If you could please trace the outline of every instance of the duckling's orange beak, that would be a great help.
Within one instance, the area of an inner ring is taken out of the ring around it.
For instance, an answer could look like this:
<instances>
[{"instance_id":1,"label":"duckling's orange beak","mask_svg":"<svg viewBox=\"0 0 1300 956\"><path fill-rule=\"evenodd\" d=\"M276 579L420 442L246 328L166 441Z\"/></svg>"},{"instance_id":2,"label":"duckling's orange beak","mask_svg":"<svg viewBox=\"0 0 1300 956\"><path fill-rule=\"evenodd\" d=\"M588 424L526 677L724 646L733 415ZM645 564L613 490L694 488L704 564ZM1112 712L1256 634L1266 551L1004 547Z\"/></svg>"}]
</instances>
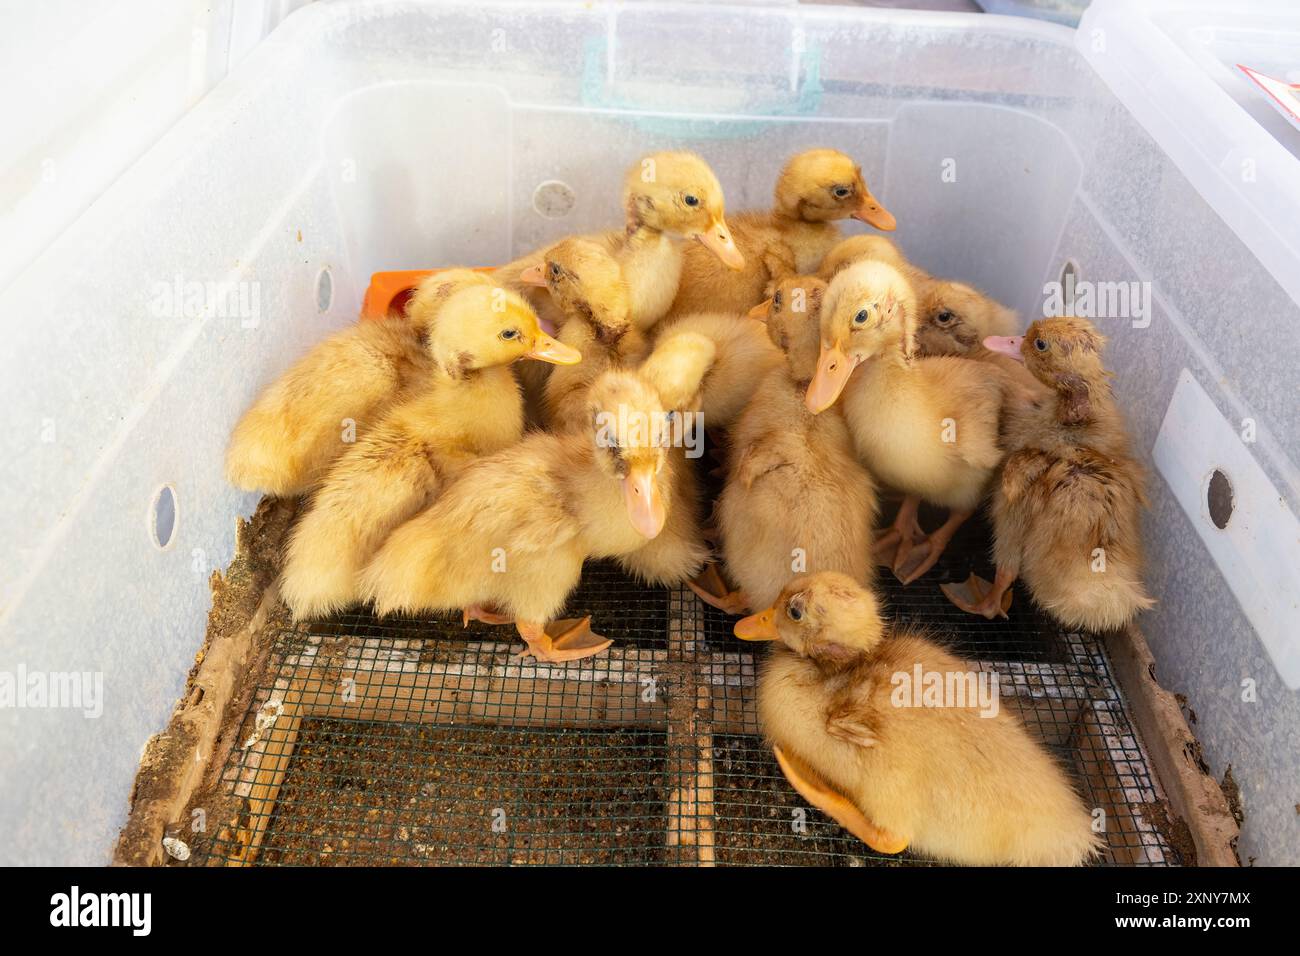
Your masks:
<instances>
[{"instance_id":1,"label":"duckling's orange beak","mask_svg":"<svg viewBox=\"0 0 1300 956\"><path fill-rule=\"evenodd\" d=\"M544 264L539 263L523 270L519 276L519 280L522 284L530 286L542 287L546 287L545 268Z\"/></svg>"},{"instance_id":2,"label":"duckling's orange beak","mask_svg":"<svg viewBox=\"0 0 1300 956\"><path fill-rule=\"evenodd\" d=\"M775 607L743 618L734 625L734 634L739 638L749 641L771 641L780 639L775 624Z\"/></svg>"},{"instance_id":3,"label":"duckling's orange beak","mask_svg":"<svg viewBox=\"0 0 1300 956\"><path fill-rule=\"evenodd\" d=\"M806 406L813 414L817 414L831 407L839 397L857 364L857 360L847 355L838 341L831 347L822 346L816 371L808 387L805 398Z\"/></svg>"},{"instance_id":4,"label":"duckling's orange beak","mask_svg":"<svg viewBox=\"0 0 1300 956\"><path fill-rule=\"evenodd\" d=\"M538 331L533 348L522 357L529 359L533 359L557 365L576 365L582 360L581 352L559 341L543 331Z\"/></svg>"},{"instance_id":5,"label":"duckling's orange beak","mask_svg":"<svg viewBox=\"0 0 1300 956\"><path fill-rule=\"evenodd\" d=\"M983 340L983 346L991 351L1003 354L1023 363L1024 359L1021 349L1025 338L1021 336L1006 337L1002 336L990 336Z\"/></svg>"},{"instance_id":6,"label":"duckling's orange beak","mask_svg":"<svg viewBox=\"0 0 1300 956\"><path fill-rule=\"evenodd\" d=\"M739 271L745 267L745 259L736 246L731 233L724 220L720 218L713 221L707 230L694 236L720 260L726 267Z\"/></svg>"},{"instance_id":7,"label":"duckling's orange beak","mask_svg":"<svg viewBox=\"0 0 1300 956\"><path fill-rule=\"evenodd\" d=\"M768 316L773 299L769 298L752 308L748 313L749 318L757 319L764 322Z\"/></svg>"},{"instance_id":8,"label":"duckling's orange beak","mask_svg":"<svg viewBox=\"0 0 1300 956\"><path fill-rule=\"evenodd\" d=\"M653 539L661 532L666 520L666 509L662 497L655 483L656 468L654 463L643 463L632 466L623 481L625 505L630 523L637 532L648 539Z\"/></svg>"},{"instance_id":9,"label":"duckling's orange beak","mask_svg":"<svg viewBox=\"0 0 1300 956\"><path fill-rule=\"evenodd\" d=\"M857 211L853 213L852 217L883 231L892 231L896 229L896 218L872 195L868 191Z\"/></svg>"}]
</instances>

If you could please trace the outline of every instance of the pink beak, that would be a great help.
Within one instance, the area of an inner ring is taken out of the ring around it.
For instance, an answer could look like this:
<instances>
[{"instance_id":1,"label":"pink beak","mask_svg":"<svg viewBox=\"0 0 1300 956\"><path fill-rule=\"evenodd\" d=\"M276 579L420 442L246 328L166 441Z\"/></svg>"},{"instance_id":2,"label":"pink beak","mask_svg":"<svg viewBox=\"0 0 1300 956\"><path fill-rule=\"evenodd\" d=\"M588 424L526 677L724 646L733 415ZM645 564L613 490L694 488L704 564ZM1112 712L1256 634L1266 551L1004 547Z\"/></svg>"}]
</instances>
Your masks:
<instances>
[{"instance_id":1,"label":"pink beak","mask_svg":"<svg viewBox=\"0 0 1300 956\"><path fill-rule=\"evenodd\" d=\"M632 470L623 480L626 509L630 523L637 532L648 539L653 539L661 532L666 520L666 510L663 500L654 483L655 474L653 469L645 468L638 468Z\"/></svg>"},{"instance_id":2,"label":"pink beak","mask_svg":"<svg viewBox=\"0 0 1300 956\"><path fill-rule=\"evenodd\" d=\"M1024 340L1024 336L1014 336L1010 337L1000 336L990 336L983 340L983 346L991 351L1006 355L1020 362L1024 361L1021 349Z\"/></svg>"}]
</instances>

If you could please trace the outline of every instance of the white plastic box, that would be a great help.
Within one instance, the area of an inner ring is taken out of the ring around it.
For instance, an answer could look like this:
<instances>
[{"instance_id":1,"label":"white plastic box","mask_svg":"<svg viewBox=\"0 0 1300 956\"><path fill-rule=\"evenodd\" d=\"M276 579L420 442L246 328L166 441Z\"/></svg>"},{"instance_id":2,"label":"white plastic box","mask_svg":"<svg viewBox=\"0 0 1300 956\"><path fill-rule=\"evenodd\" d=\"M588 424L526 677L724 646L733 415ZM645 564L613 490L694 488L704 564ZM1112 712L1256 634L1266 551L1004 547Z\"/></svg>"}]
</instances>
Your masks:
<instances>
[{"instance_id":1,"label":"white plastic box","mask_svg":"<svg viewBox=\"0 0 1300 956\"><path fill-rule=\"evenodd\" d=\"M1220 40L1262 15L1282 43L1300 28L1291 3L1186 4L1096 2L1078 31L1017 18L781 5L356 2L315 3L293 15L0 295L7 364L0 395L12 426L0 431L5 490L0 561L0 671L103 673L103 716L67 709L0 710L0 863L104 862L123 817L140 747L164 724L198 647L210 601L208 576L232 557L235 518L257 503L221 479L226 435L254 394L324 333L354 320L369 274L376 269L501 262L560 235L616 223L618 181L631 160L651 149L683 147L703 153L723 180L729 209L766 206L779 164L798 147L827 144L851 153L900 223L897 239L924 268L978 284L1032 319L1068 261L1081 281L1151 282L1150 314L1098 319L1140 452L1154 464L1147 536L1156 609L1141 619L1166 685L1188 695L1213 770L1232 764L1247 810L1240 855L1272 863L1300 863L1294 804L1300 761L1300 704L1294 686L1297 566L1281 564L1296 546L1300 247L1296 145L1206 62ZM1234 478L1238 521L1218 538L1198 497L1214 467ZM551 219L533 204L539 185L557 180L572 188L573 207ZM1244 143L1257 159L1253 183L1226 177ZM1247 586L1269 554L1267 589ZM1257 32L1246 46L1263 58L1267 40ZM1250 419L1252 442L1228 442Z\"/></svg>"}]
</instances>

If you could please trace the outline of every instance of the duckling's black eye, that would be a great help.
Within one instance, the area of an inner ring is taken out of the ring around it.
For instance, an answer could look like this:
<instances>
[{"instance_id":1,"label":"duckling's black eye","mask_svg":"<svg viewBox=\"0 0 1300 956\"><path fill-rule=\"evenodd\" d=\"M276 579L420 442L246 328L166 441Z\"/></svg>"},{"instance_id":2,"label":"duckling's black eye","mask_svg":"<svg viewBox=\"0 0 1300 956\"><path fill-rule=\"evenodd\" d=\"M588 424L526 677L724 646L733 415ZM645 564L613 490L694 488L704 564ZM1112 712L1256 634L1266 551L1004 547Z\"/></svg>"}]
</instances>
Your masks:
<instances>
[{"instance_id":1,"label":"duckling's black eye","mask_svg":"<svg viewBox=\"0 0 1300 956\"><path fill-rule=\"evenodd\" d=\"M868 309L862 309L854 316L853 320L854 324L859 325L865 324L868 318Z\"/></svg>"},{"instance_id":2,"label":"duckling's black eye","mask_svg":"<svg viewBox=\"0 0 1300 956\"><path fill-rule=\"evenodd\" d=\"M787 616L792 620L797 622L802 620L803 616L803 610L798 605L790 604L787 608Z\"/></svg>"},{"instance_id":3,"label":"duckling's black eye","mask_svg":"<svg viewBox=\"0 0 1300 956\"><path fill-rule=\"evenodd\" d=\"M517 338L520 334L518 330L512 328L503 330L500 334L500 338L504 340L511 340Z\"/></svg>"},{"instance_id":4,"label":"duckling's black eye","mask_svg":"<svg viewBox=\"0 0 1300 956\"><path fill-rule=\"evenodd\" d=\"M683 200L687 206L694 207L698 206L700 202L699 198L691 194L684 194Z\"/></svg>"},{"instance_id":5,"label":"duckling's black eye","mask_svg":"<svg viewBox=\"0 0 1300 956\"><path fill-rule=\"evenodd\" d=\"M1043 338L1036 338L1034 341L1034 346L1037 351L1044 352L1048 350L1048 344Z\"/></svg>"},{"instance_id":6,"label":"duckling's black eye","mask_svg":"<svg viewBox=\"0 0 1300 956\"><path fill-rule=\"evenodd\" d=\"M851 187L843 185L839 185L834 187L832 191L833 196L837 199L844 199L849 197L853 191Z\"/></svg>"},{"instance_id":7,"label":"duckling's black eye","mask_svg":"<svg viewBox=\"0 0 1300 956\"><path fill-rule=\"evenodd\" d=\"M550 272L551 276L558 279L560 276L562 271L560 266L556 263L550 263Z\"/></svg>"},{"instance_id":8,"label":"duckling's black eye","mask_svg":"<svg viewBox=\"0 0 1300 956\"><path fill-rule=\"evenodd\" d=\"M773 298L773 304L775 308L780 309L782 305L782 296L780 292L777 292Z\"/></svg>"},{"instance_id":9,"label":"duckling's black eye","mask_svg":"<svg viewBox=\"0 0 1300 956\"><path fill-rule=\"evenodd\" d=\"M946 326L952 323L956 317L954 313L947 310L945 310L936 315L934 320L937 325Z\"/></svg>"}]
</instances>

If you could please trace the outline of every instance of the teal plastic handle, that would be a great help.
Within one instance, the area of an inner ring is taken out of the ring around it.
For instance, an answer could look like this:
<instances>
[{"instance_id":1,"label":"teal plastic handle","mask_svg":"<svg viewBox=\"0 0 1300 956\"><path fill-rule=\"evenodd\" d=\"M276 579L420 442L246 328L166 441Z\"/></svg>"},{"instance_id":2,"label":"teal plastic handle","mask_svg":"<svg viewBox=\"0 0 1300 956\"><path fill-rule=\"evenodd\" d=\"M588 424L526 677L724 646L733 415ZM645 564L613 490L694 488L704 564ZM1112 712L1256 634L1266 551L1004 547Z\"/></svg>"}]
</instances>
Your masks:
<instances>
[{"instance_id":1,"label":"teal plastic handle","mask_svg":"<svg viewBox=\"0 0 1300 956\"><path fill-rule=\"evenodd\" d=\"M607 41L605 37L593 36L585 42L581 92L582 103L585 107L626 113L626 121L654 136L679 140L722 140L751 138L765 129L764 119L742 120L723 120L672 115L647 111L628 100L610 96L606 93L605 68ZM823 89L820 78L820 47L811 43L802 58L804 76L795 101L777 104L758 110L761 117L815 116L819 110Z\"/></svg>"}]
</instances>

